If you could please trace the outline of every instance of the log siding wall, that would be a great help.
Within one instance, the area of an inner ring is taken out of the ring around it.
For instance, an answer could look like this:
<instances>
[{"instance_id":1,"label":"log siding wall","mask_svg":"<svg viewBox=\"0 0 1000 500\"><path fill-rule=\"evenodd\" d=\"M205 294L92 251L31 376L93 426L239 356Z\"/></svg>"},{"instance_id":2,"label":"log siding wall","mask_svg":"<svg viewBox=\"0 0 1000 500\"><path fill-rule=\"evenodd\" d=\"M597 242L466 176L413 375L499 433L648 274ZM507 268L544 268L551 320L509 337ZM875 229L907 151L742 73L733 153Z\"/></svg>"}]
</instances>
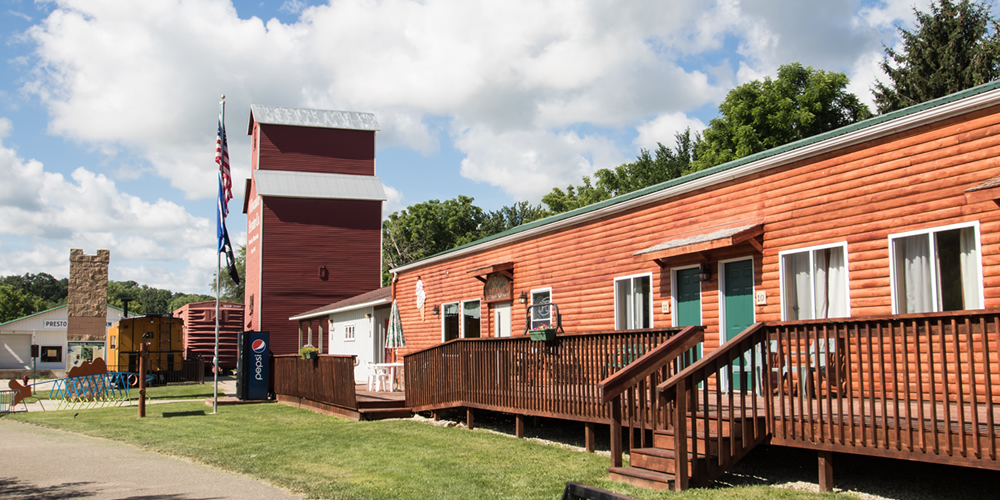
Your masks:
<instances>
[{"instance_id":1,"label":"log siding wall","mask_svg":"<svg viewBox=\"0 0 1000 500\"><path fill-rule=\"evenodd\" d=\"M635 261L633 254L660 242L726 227L764 223L763 255L747 243L706 253L712 268L711 280L702 283L702 314L706 353L719 346L719 282L717 262L742 257L754 258L754 289L766 293L766 305L755 306L756 321L779 321L781 316L778 252L847 241L851 315L860 316L891 314L888 236L896 233L979 220L986 308L1000 308L1000 258L995 249L1000 240L1000 214L994 201L967 203L963 191L1000 174L1000 106L994 106L736 179L720 182L710 187L515 242L508 245L409 269L399 275L397 294L409 353L441 342L441 316L432 315L432 306L482 297L482 284L467 271L498 263L514 262L513 334L524 331L524 307L515 298L523 291L551 287L553 301L559 305L566 333L614 329L614 278L652 272L653 328L671 326L670 313L663 313L663 303L671 298L670 269L699 262L696 254L671 258L663 270L651 260ZM422 279L427 299L423 319L416 307L415 284L418 276ZM483 307L483 336L493 335L492 308Z\"/></svg>"}]
</instances>

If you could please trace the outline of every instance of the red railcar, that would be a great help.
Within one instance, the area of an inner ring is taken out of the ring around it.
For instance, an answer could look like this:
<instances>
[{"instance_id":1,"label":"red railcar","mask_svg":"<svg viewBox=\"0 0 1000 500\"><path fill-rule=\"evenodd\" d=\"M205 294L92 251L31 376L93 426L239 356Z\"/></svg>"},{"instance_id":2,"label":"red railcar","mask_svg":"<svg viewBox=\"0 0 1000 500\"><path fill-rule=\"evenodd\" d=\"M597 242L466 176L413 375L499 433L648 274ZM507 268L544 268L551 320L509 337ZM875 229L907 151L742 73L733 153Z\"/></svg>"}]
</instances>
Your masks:
<instances>
[{"instance_id":1,"label":"red railcar","mask_svg":"<svg viewBox=\"0 0 1000 500\"><path fill-rule=\"evenodd\" d=\"M204 359L207 367L211 366L214 353L216 324L216 301L206 301L186 304L172 313L183 320L183 338L184 360L191 360L200 357ZM237 334L242 328L244 321L244 304L229 302L219 302L219 365L221 369L231 369L236 367L237 355Z\"/></svg>"}]
</instances>

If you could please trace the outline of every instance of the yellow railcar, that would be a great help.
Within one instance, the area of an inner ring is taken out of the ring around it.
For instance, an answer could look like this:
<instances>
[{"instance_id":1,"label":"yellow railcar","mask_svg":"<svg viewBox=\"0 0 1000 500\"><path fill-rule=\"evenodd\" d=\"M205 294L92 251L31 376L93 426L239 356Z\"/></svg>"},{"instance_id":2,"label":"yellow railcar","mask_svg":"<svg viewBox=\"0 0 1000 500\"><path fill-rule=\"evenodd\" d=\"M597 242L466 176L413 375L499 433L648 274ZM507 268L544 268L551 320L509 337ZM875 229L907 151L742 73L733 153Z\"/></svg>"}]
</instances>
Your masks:
<instances>
[{"instance_id":1,"label":"yellow railcar","mask_svg":"<svg viewBox=\"0 0 1000 500\"><path fill-rule=\"evenodd\" d=\"M141 342L147 343L148 357L147 372L161 379L170 378L171 372L181 372L183 359L183 320L170 316L147 315L138 317L124 318L112 324L107 333L106 342L106 351L108 359L108 370L116 371L139 372L138 358Z\"/></svg>"}]
</instances>

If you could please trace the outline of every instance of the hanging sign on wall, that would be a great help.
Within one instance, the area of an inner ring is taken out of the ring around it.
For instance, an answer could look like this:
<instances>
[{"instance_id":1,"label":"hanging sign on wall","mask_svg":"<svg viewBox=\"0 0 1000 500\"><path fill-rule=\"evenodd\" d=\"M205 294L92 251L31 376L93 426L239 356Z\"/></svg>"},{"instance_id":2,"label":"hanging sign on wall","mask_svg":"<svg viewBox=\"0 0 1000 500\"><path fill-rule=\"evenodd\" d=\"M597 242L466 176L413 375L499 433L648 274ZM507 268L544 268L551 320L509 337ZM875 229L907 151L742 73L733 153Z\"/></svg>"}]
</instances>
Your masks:
<instances>
[{"instance_id":1,"label":"hanging sign on wall","mask_svg":"<svg viewBox=\"0 0 1000 500\"><path fill-rule=\"evenodd\" d=\"M491 273L488 277L484 285L484 290L483 294L485 303L490 303L506 301L510 301L512 296L512 281L502 274L498 273Z\"/></svg>"}]
</instances>

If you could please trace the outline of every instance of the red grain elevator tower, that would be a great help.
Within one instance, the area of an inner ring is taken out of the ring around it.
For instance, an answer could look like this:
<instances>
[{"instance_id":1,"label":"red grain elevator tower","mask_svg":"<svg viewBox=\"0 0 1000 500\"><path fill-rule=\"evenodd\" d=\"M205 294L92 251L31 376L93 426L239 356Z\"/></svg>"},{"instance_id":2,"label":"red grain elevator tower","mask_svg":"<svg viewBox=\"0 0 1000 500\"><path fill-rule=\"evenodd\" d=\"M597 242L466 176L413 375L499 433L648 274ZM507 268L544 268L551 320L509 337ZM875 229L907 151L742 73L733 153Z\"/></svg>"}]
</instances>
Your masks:
<instances>
[{"instance_id":1,"label":"red grain elevator tower","mask_svg":"<svg viewBox=\"0 0 1000 500\"><path fill-rule=\"evenodd\" d=\"M298 353L298 324L287 319L295 314L379 288L381 279L381 210L385 195L381 182L375 175L375 136L378 126L375 115L368 113L289 108L251 104L248 132L251 137L251 178L247 180L243 210L247 217L247 239L244 329L270 332L271 349L274 354Z\"/></svg>"}]
</instances>

